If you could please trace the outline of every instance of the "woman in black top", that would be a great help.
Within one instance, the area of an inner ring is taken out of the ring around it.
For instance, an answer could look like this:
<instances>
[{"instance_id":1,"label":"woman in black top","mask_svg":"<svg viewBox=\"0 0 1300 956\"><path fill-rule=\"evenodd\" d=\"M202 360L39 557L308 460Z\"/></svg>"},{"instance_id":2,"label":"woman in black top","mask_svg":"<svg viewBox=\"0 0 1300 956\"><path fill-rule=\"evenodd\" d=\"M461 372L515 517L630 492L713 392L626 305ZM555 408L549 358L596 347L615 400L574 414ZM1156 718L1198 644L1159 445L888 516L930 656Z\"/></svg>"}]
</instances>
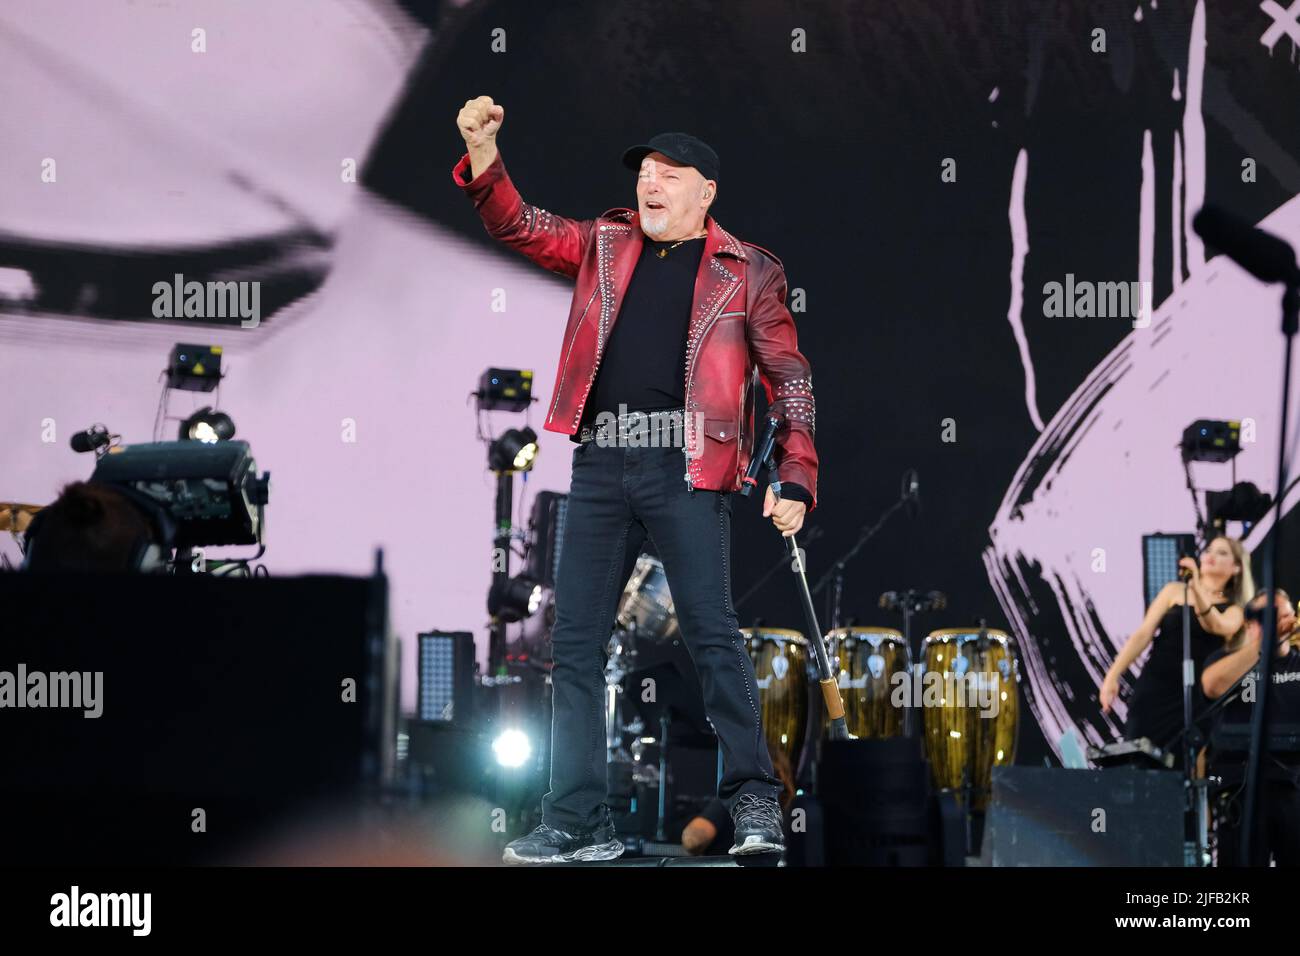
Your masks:
<instances>
[{"instance_id":1,"label":"woman in black top","mask_svg":"<svg viewBox=\"0 0 1300 956\"><path fill-rule=\"evenodd\" d=\"M1140 627L1129 637L1101 684L1100 701L1104 712L1109 713L1119 691L1119 681L1149 643L1152 649L1143 666L1132 697L1124 730L1126 738L1148 737L1157 746L1168 747L1183 729L1182 648L1183 581L1167 583L1151 604ZM1178 563L1191 577L1188 588L1192 613L1190 630L1195 676L1193 707L1198 712L1205 704L1199 680L1205 657L1219 649L1243 626L1243 606L1255 594L1248 559L1239 540L1223 536L1211 540L1198 562L1184 556ZM1181 766L1182 747L1175 748Z\"/></svg>"}]
</instances>

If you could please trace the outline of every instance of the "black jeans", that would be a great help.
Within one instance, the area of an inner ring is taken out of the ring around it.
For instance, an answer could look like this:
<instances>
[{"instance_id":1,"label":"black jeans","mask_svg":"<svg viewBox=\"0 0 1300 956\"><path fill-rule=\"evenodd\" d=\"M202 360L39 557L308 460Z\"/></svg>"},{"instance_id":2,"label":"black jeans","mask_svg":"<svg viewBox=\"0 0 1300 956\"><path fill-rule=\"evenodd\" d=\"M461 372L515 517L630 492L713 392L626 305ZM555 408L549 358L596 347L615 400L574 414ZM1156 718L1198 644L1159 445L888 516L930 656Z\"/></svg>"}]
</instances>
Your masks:
<instances>
[{"instance_id":1,"label":"black jeans","mask_svg":"<svg viewBox=\"0 0 1300 956\"><path fill-rule=\"evenodd\" d=\"M689 488L685 482L686 460L681 447L626 447L589 442L574 448L572 478L556 582L556 617L553 633L553 716L550 790L543 799L543 822L568 831L600 824L607 792L604 655L628 569L648 534L662 562L682 635L701 680L706 712L718 736L724 768L717 795L730 807L742 792L774 797L781 791L762 733L757 684L732 605L730 574L730 494Z\"/></svg>"}]
</instances>

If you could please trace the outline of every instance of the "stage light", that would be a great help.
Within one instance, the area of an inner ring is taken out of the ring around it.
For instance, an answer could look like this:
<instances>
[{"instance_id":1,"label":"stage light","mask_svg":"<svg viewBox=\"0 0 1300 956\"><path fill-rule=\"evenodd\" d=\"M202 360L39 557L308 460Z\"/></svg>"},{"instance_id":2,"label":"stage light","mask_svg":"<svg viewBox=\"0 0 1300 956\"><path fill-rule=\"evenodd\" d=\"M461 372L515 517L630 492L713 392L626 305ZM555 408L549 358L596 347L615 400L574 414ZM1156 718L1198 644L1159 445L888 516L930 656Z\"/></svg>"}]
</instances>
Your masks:
<instances>
[{"instance_id":1,"label":"stage light","mask_svg":"<svg viewBox=\"0 0 1300 956\"><path fill-rule=\"evenodd\" d=\"M494 739L492 746L498 765L509 768L516 768L525 764L531 755L532 751L531 743L528 737L523 731L516 729L507 729Z\"/></svg>"},{"instance_id":2,"label":"stage light","mask_svg":"<svg viewBox=\"0 0 1300 956\"><path fill-rule=\"evenodd\" d=\"M524 573L510 579L499 578L494 583L489 595L488 608L490 614L508 623L514 623L522 620L536 612L541 603L543 590L542 585Z\"/></svg>"},{"instance_id":3,"label":"stage light","mask_svg":"<svg viewBox=\"0 0 1300 956\"><path fill-rule=\"evenodd\" d=\"M532 574L510 578L510 556L512 552L514 476L516 472L524 472L525 482L538 454L537 433L528 426L521 429L509 429L488 444L488 466L495 476L496 491L493 578L487 601L489 613L493 616L489 638L488 667L494 674L503 665L506 642L505 625L520 621L534 613L541 603L541 584Z\"/></svg>"},{"instance_id":4,"label":"stage light","mask_svg":"<svg viewBox=\"0 0 1300 956\"><path fill-rule=\"evenodd\" d=\"M1240 421L1198 420L1186 427L1182 436L1181 447L1184 461L1195 461L1220 463L1230 461L1241 451L1240 440Z\"/></svg>"},{"instance_id":5,"label":"stage light","mask_svg":"<svg viewBox=\"0 0 1300 956\"><path fill-rule=\"evenodd\" d=\"M215 411L210 407L206 406L182 422L179 433L179 439L213 443L231 439L235 433L235 426L230 416L223 412Z\"/></svg>"},{"instance_id":6,"label":"stage light","mask_svg":"<svg viewBox=\"0 0 1300 956\"><path fill-rule=\"evenodd\" d=\"M1253 525L1266 516L1273 503L1272 497L1250 482L1239 482L1227 491L1206 491L1205 496L1208 523L1221 530L1227 521L1240 521L1248 525Z\"/></svg>"},{"instance_id":7,"label":"stage light","mask_svg":"<svg viewBox=\"0 0 1300 956\"><path fill-rule=\"evenodd\" d=\"M532 400L531 390L534 374L532 370L489 368L481 375L476 395L479 410L502 410L515 412L524 411Z\"/></svg>"},{"instance_id":8,"label":"stage light","mask_svg":"<svg viewBox=\"0 0 1300 956\"><path fill-rule=\"evenodd\" d=\"M498 472L525 471L531 470L538 452L537 435L533 429L526 427L522 429L511 429L506 431L489 446L489 466L492 471Z\"/></svg>"},{"instance_id":9,"label":"stage light","mask_svg":"<svg viewBox=\"0 0 1300 956\"><path fill-rule=\"evenodd\" d=\"M221 366L223 349L219 346L180 343L173 347L166 372L166 380L168 388L195 391L211 391L217 388L222 377Z\"/></svg>"},{"instance_id":10,"label":"stage light","mask_svg":"<svg viewBox=\"0 0 1300 956\"><path fill-rule=\"evenodd\" d=\"M451 632L433 631L417 635L418 644L417 673L418 677L416 714L419 720L429 722L456 723L462 727L468 724L473 714L474 678L474 641L471 632Z\"/></svg>"},{"instance_id":11,"label":"stage light","mask_svg":"<svg viewBox=\"0 0 1300 956\"><path fill-rule=\"evenodd\" d=\"M1178 579L1178 562L1181 557L1188 556L1195 557L1198 552L1195 535L1188 533L1173 534L1157 533L1142 536L1144 592L1144 607L1149 607L1162 588L1170 582Z\"/></svg>"}]
</instances>

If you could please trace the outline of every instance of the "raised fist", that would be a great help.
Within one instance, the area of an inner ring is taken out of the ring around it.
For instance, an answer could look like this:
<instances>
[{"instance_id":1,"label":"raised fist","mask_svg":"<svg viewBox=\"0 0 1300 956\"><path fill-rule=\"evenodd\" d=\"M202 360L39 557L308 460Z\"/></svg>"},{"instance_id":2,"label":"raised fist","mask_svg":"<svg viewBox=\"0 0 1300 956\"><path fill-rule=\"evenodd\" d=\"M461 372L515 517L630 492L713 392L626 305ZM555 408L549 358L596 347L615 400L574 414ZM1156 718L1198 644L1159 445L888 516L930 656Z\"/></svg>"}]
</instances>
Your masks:
<instances>
[{"instance_id":1,"label":"raised fist","mask_svg":"<svg viewBox=\"0 0 1300 956\"><path fill-rule=\"evenodd\" d=\"M466 102L457 117L457 125L467 145L473 150L493 145L504 118L504 107L495 104L489 96L480 96Z\"/></svg>"}]
</instances>

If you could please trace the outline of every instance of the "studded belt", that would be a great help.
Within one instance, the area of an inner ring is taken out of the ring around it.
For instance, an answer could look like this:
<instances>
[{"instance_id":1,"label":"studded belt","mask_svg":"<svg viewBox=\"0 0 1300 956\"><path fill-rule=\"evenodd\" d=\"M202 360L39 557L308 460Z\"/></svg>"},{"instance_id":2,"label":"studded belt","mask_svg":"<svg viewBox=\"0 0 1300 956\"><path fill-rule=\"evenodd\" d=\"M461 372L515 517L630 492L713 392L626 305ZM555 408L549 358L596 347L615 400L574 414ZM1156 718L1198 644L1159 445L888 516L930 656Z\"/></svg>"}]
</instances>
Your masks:
<instances>
[{"instance_id":1,"label":"studded belt","mask_svg":"<svg viewBox=\"0 0 1300 956\"><path fill-rule=\"evenodd\" d=\"M639 434L646 434L655 429L684 428L685 410L680 408L647 412L632 412L616 417L608 415L601 416L595 424L581 426L578 435L580 443L596 442L603 443L614 441L613 430L617 424L617 433L620 440Z\"/></svg>"}]
</instances>

